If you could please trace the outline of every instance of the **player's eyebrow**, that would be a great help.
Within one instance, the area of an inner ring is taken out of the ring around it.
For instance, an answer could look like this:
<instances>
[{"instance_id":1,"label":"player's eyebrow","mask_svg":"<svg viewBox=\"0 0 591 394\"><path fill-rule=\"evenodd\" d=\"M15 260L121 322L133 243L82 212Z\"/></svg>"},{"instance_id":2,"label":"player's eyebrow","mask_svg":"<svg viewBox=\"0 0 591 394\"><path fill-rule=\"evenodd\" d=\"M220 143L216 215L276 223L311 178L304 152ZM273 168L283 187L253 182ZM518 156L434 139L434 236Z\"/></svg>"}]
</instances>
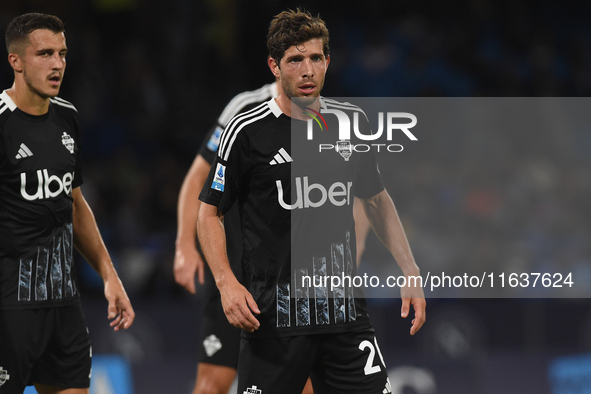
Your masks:
<instances>
[{"instance_id":1,"label":"player's eyebrow","mask_svg":"<svg viewBox=\"0 0 591 394\"><path fill-rule=\"evenodd\" d=\"M53 53L57 52L59 53L63 53L67 52L68 48L64 46L64 47L58 49L50 47L41 48L36 50L35 53L39 54L46 53Z\"/></svg>"},{"instance_id":2,"label":"player's eyebrow","mask_svg":"<svg viewBox=\"0 0 591 394\"><path fill-rule=\"evenodd\" d=\"M285 60L288 62L292 60L303 60L305 56L301 53L299 53L297 54L291 55L286 57ZM322 59L324 59L324 54L321 52L317 52L319 53L312 53L308 55L307 56L307 57L312 58L318 57Z\"/></svg>"},{"instance_id":3,"label":"player's eyebrow","mask_svg":"<svg viewBox=\"0 0 591 394\"><path fill-rule=\"evenodd\" d=\"M301 60L305 57L304 56L300 54L297 54L293 55L287 56L285 60L287 61L296 60Z\"/></svg>"}]
</instances>

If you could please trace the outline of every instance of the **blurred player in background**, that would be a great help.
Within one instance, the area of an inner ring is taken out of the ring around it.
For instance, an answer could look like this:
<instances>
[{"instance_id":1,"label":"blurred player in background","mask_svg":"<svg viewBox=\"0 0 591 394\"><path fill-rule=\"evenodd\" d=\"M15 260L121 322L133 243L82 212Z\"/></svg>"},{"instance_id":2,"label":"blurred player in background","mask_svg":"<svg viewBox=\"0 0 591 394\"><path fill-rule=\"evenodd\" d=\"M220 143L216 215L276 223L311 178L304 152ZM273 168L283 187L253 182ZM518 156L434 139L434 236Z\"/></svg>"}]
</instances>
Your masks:
<instances>
[{"instance_id":1,"label":"blurred player in background","mask_svg":"<svg viewBox=\"0 0 591 394\"><path fill-rule=\"evenodd\" d=\"M318 111L322 108L338 108L342 111L359 111L358 107L319 98L329 61L328 30L320 18L298 10L282 12L272 20L268 34L269 66L282 88L278 96L232 119L221 136L218 152L200 196L201 204L198 223L199 240L220 292L225 315L232 324L243 329L238 368L238 392L297 393L304 387L307 377L311 375L315 393L391 393L383 359L371 355L380 354L364 298L350 292L330 295L325 288L320 296L300 288L302 296L296 299L298 282L292 280L300 271L292 268L292 261L304 262L308 271L330 273L336 266L349 276L355 274L353 206L350 192L363 199L363 207L375 231L395 258L404 275L420 275L393 203L383 186L374 155L354 153L347 162L335 152L320 162L292 151L292 139L305 141L305 110ZM235 201L240 205L243 234L242 273L244 286L235 278L227 258L223 218ZM410 332L413 336L423 325L425 318L425 301L421 289L403 289L402 317L407 317L412 304L415 313ZM302 203L301 181L310 182L318 189L337 191L338 197ZM290 191L293 184L300 185L295 194ZM369 125L365 122L362 126L366 133ZM332 138L327 132L320 138ZM303 167L292 166L295 161Z\"/></svg>"},{"instance_id":2,"label":"blurred player in background","mask_svg":"<svg viewBox=\"0 0 591 394\"><path fill-rule=\"evenodd\" d=\"M192 165L185 178L179 194L176 248L174 263L174 274L176 282L192 294L196 293L195 277L197 276L199 283L204 285L206 303L202 330L199 360L197 368L197 377L193 394L203 394L210 393L227 394L235 378L238 361L240 338L240 329L229 324L223 310L219 293L210 270L197 249L196 238L197 217L200 205L199 194L204 185L217 151L220 137L229 120L239 113L246 111L263 102L277 96L277 83L270 83L256 90L244 92L234 97L222 112L216 123L206 136ZM242 277L240 267L242 240L239 215L236 206L227 213L224 221L227 243L227 252L232 269L237 277ZM304 394L313 393L309 382Z\"/></svg>"},{"instance_id":3,"label":"blurred player in background","mask_svg":"<svg viewBox=\"0 0 591 394\"><path fill-rule=\"evenodd\" d=\"M89 392L92 354L89 335L82 310L73 257L74 246L104 280L104 295L108 302L108 316L115 331L129 328L134 321L135 313L103 242L93 214L80 189L83 182L80 161L80 130L76 108L70 103L57 97L65 72L67 48L62 20L52 15L33 13L14 18L6 29L6 42L9 62L14 71L14 85L0 94L0 393L22 393L27 385L34 384L40 394L62 393L81 394Z\"/></svg>"}]
</instances>

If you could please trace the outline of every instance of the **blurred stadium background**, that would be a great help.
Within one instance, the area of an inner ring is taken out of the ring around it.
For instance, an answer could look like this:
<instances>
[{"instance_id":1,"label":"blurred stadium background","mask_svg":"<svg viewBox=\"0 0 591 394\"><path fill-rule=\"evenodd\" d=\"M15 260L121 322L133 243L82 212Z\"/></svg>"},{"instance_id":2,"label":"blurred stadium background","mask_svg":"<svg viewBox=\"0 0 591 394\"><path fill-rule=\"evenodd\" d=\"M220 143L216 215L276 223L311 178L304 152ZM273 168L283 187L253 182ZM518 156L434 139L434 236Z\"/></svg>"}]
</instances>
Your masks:
<instances>
[{"instance_id":1,"label":"blurred stadium background","mask_svg":"<svg viewBox=\"0 0 591 394\"><path fill-rule=\"evenodd\" d=\"M84 130L85 194L94 209L101 231L137 311L137 320L131 331L114 334L109 330L100 282L85 264L78 264L86 314L96 355L120 355L130 369L133 393L190 393L195 373L201 310L200 297L191 297L175 285L172 275L178 189L202 139L227 101L240 91L256 88L272 79L265 62L265 35L270 18L284 8L302 6L314 13L320 13L330 29L332 58L324 91L327 96L408 97L588 96L591 91L591 4L573 0L559 1L485 0L438 2L432 1L296 2L265 0L1 0L0 9L1 31L15 14L34 11L57 14L67 23L68 71L60 96L76 104ZM541 144L552 154L537 156L474 154L474 140L455 139L458 154L450 154L446 145L430 145L421 154L425 160L405 170L390 189L405 224L419 264L451 254L455 259L543 267L551 273L554 264L571 264L577 279L591 282L591 198L591 132L585 130L555 150L551 138L532 139L531 133L498 139L494 149ZM399 301L372 299L370 306L395 393L591 393L591 301L583 299L428 299L428 322L418 336L408 336L409 323L399 318ZM126 385L105 380L95 394L127 393ZM365 265L385 259L372 237ZM12 72L3 61L0 80L3 89L12 85ZM499 218L500 206L514 214ZM487 171L474 173L475 166Z\"/></svg>"}]
</instances>

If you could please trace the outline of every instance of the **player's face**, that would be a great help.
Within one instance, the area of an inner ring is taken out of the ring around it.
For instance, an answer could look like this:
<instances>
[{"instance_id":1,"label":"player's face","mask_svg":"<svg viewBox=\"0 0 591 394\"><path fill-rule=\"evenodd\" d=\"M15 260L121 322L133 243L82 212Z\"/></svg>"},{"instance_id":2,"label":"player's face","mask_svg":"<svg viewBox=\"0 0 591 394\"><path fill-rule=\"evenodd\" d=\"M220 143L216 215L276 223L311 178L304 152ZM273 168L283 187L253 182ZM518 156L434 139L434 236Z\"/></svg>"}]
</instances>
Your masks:
<instances>
[{"instance_id":1,"label":"player's face","mask_svg":"<svg viewBox=\"0 0 591 394\"><path fill-rule=\"evenodd\" d=\"M279 77L281 86L286 95L292 100L296 101L299 106L305 106L314 102L319 95L323 87L326 73L330 58L326 56L323 51L322 39L316 38L288 48L280 62L280 66L273 70L275 75Z\"/></svg>"},{"instance_id":2,"label":"player's face","mask_svg":"<svg viewBox=\"0 0 591 394\"><path fill-rule=\"evenodd\" d=\"M39 29L29 33L29 43L21 56L21 63L23 78L26 84L31 91L43 98L55 97L59 92L66 66L66 54L67 50L64 32L56 33L46 29Z\"/></svg>"}]
</instances>

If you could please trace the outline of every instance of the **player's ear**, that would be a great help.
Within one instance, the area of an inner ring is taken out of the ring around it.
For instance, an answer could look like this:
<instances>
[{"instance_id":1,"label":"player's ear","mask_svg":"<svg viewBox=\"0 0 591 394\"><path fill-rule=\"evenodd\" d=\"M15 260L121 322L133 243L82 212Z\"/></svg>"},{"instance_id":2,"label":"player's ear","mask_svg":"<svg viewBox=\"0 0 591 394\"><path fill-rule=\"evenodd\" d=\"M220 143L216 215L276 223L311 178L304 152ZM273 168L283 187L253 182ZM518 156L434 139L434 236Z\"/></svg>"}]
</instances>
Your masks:
<instances>
[{"instance_id":1,"label":"player's ear","mask_svg":"<svg viewBox=\"0 0 591 394\"><path fill-rule=\"evenodd\" d=\"M326 69L327 69L330 62L330 55L326 56Z\"/></svg>"},{"instance_id":2,"label":"player's ear","mask_svg":"<svg viewBox=\"0 0 591 394\"><path fill-rule=\"evenodd\" d=\"M20 56L18 54L14 53L10 53L8 56L8 61L10 65L13 69L14 71L19 73L22 72L22 60Z\"/></svg>"},{"instance_id":3,"label":"player's ear","mask_svg":"<svg viewBox=\"0 0 591 394\"><path fill-rule=\"evenodd\" d=\"M268 65L275 78L278 78L280 75L280 70L279 63L276 62L275 59L269 56L268 59Z\"/></svg>"}]
</instances>

